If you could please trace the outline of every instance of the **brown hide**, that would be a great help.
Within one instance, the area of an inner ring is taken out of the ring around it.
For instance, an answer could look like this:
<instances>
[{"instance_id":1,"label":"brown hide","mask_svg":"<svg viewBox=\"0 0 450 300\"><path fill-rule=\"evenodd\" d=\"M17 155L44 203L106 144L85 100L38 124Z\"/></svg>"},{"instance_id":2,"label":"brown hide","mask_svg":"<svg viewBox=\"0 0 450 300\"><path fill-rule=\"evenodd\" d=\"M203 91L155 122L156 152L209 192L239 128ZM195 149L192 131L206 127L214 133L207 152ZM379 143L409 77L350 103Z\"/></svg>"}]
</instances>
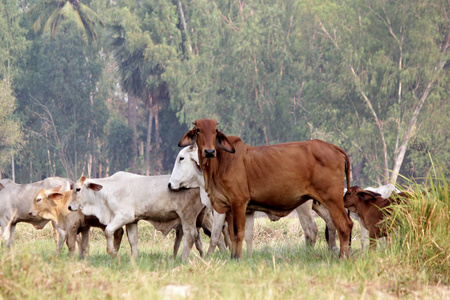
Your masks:
<instances>
[{"instance_id":1,"label":"brown hide","mask_svg":"<svg viewBox=\"0 0 450 300\"><path fill-rule=\"evenodd\" d=\"M375 239L385 236L387 234L386 229L381 223L390 210L386 207L400 203L409 196L404 193L400 193L393 195L387 199L382 197L380 194L370 191L364 190L358 186L353 186L345 193L344 202L345 207L354 212L360 217L361 223L369 232L370 242L370 248L375 250L376 246Z\"/></svg>"},{"instance_id":2,"label":"brown hide","mask_svg":"<svg viewBox=\"0 0 450 300\"><path fill-rule=\"evenodd\" d=\"M349 187L349 161L345 152L337 146L318 140L302 142L293 142L268 146L253 147L246 144L238 137L228 137L218 130L216 121L209 119L202 119L196 121L193 129L187 132L179 142L179 146L186 146L197 142L199 160L204 176L206 190L216 211L220 213L226 213L233 242L232 257L240 258L242 254L242 241L244 236L245 218L246 211L262 211L277 217L282 217L287 215L298 206L310 199L318 200L329 209L332 219L338 230L341 242L341 257L348 257L348 245L352 224L345 211L343 201L344 181L347 174L347 187Z\"/></svg>"},{"instance_id":3,"label":"brown hide","mask_svg":"<svg viewBox=\"0 0 450 300\"><path fill-rule=\"evenodd\" d=\"M96 217L91 216L87 217L79 211L72 212L67 209L72 196L72 190L59 192L60 186L52 189L41 189L36 196L33 202L33 207L30 211L30 215L42 217L42 218L55 221L58 227L66 233L64 240L58 240L58 250L62 247L65 240L69 250L69 256L72 256L75 251L77 239L77 235L81 232L81 242L79 246L80 258L83 258L88 253L89 245L89 235L90 227L96 227L100 228L104 231L106 226L100 223ZM117 250L119 249L123 234L123 230L121 227L114 235L114 244Z\"/></svg>"}]
</instances>

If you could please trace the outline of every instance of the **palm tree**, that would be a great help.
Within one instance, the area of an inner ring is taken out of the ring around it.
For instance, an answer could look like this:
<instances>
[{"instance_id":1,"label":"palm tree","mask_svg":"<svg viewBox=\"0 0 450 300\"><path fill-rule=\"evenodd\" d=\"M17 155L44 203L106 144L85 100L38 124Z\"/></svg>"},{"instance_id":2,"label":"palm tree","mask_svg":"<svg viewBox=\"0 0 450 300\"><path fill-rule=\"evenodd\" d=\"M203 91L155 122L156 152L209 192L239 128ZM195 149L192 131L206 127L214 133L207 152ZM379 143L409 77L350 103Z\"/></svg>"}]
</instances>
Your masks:
<instances>
[{"instance_id":1,"label":"palm tree","mask_svg":"<svg viewBox=\"0 0 450 300\"><path fill-rule=\"evenodd\" d=\"M147 83L150 77L154 76L158 77L160 71L145 55L148 45L152 43L148 34L136 29L142 43L137 46L130 47L125 30L121 25L114 25L109 27L109 45L117 63L123 89L128 93L128 125L134 129L133 147L137 150L136 115L136 109L139 99L144 103L146 108L148 117L147 122L147 131L144 164L145 172L148 176L150 172L150 157L152 137L152 132L154 131L156 150L160 148L161 141L159 125L159 115L163 101L167 101L168 97L168 92L167 85L164 81L160 80L152 86ZM161 164L160 159L155 164ZM155 125L153 129L153 121Z\"/></svg>"},{"instance_id":2,"label":"palm tree","mask_svg":"<svg viewBox=\"0 0 450 300\"><path fill-rule=\"evenodd\" d=\"M44 0L31 8L30 13L31 17L36 17L36 19L32 26L35 33L42 34L50 29L52 38L54 38L59 26L63 20L72 20L78 28L80 28L86 41L90 40L95 43L98 39L98 35L95 28L98 24L103 25L103 22L98 14L86 5L85 5L78 0Z\"/></svg>"}]
</instances>

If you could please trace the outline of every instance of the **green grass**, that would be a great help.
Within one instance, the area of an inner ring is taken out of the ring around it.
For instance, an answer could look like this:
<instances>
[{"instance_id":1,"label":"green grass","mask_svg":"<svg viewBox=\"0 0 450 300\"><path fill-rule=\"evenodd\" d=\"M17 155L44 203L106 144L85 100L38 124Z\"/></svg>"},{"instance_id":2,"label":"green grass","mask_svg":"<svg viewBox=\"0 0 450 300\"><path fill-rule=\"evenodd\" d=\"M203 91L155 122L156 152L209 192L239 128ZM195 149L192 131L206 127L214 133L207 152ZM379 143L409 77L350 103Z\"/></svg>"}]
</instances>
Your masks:
<instances>
[{"instance_id":1,"label":"green grass","mask_svg":"<svg viewBox=\"0 0 450 300\"><path fill-rule=\"evenodd\" d=\"M184 264L172 258L173 233L165 237L146 222L139 222L139 258L134 262L129 259L130 248L125 236L119 253L121 260L112 260L106 252L104 233L97 229L92 229L89 258L82 260L75 258L69 259L67 248L59 256L55 256L55 246L50 225L39 231L27 224L19 223L16 232L15 248L11 251L0 249L0 295L6 299L158 299L381 299L389 298L426 299L450 299L450 276L449 196L448 183L440 179L429 179L424 186L413 185L417 190L413 199L406 205L396 208L396 230L392 233L390 242L379 245L374 253L360 250L358 222L354 226L351 258L342 261L327 249L323 234L325 226L321 219L315 219L319 226L319 238L314 250L306 248L302 231L297 218L285 218L273 223L263 217L255 221L254 253L252 257L245 256L240 262L231 260L229 252L221 253L217 251L212 257L200 258L196 249L192 250L189 262ZM206 253L209 241L204 235L203 244Z\"/></svg>"}]
</instances>

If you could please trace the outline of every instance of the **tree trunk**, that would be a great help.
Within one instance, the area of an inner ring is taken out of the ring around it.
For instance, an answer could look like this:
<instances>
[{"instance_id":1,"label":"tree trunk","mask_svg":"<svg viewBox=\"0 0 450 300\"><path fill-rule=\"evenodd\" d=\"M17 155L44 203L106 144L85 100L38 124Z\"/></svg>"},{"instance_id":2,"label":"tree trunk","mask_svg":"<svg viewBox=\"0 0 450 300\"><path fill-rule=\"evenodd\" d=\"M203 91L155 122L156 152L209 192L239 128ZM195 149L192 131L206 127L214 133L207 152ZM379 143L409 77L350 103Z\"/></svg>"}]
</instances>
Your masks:
<instances>
[{"instance_id":1,"label":"tree trunk","mask_svg":"<svg viewBox=\"0 0 450 300\"><path fill-rule=\"evenodd\" d=\"M150 160L151 142L152 122L154 117L152 113L152 108L150 108L149 111L148 123L147 130L147 134L145 152L145 168L146 172L145 173L147 176L150 175Z\"/></svg>"},{"instance_id":2,"label":"tree trunk","mask_svg":"<svg viewBox=\"0 0 450 300\"><path fill-rule=\"evenodd\" d=\"M97 178L97 174L96 157L95 141L95 137L94 130L92 131L91 142L91 148L92 154L91 152L92 161L91 170L91 174L92 178Z\"/></svg>"},{"instance_id":3,"label":"tree trunk","mask_svg":"<svg viewBox=\"0 0 450 300\"><path fill-rule=\"evenodd\" d=\"M450 45L450 27L447 27L447 29L445 41L441 47L442 57L438 64L435 68L436 73L434 78L429 82L425 90L416 104L414 108L413 116L412 116L407 128L407 130L403 138L402 143L399 149L394 154L394 166L391 178L391 182L395 183L398 178L401 166L403 162L407 147L412 135L412 131L416 124L418 116L433 86L437 80L439 74L447 63L448 61L447 51Z\"/></svg>"},{"instance_id":4,"label":"tree trunk","mask_svg":"<svg viewBox=\"0 0 450 300\"><path fill-rule=\"evenodd\" d=\"M130 164L130 165L132 172L137 173L137 164L136 159L137 161L137 101L136 97L132 93L128 93L128 124L133 130L133 135L132 146L131 144L133 155Z\"/></svg>"}]
</instances>

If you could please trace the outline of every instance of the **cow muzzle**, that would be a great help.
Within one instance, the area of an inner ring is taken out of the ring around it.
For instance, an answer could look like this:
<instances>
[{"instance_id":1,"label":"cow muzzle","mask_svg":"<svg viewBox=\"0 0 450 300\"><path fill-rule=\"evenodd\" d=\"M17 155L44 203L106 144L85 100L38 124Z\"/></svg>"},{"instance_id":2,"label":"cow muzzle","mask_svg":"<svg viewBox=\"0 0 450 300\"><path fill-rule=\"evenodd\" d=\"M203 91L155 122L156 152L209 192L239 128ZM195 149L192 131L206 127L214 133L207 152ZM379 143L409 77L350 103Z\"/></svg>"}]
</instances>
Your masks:
<instances>
[{"instance_id":1,"label":"cow muzzle","mask_svg":"<svg viewBox=\"0 0 450 300\"><path fill-rule=\"evenodd\" d=\"M215 149L205 149L204 152L206 158L211 158L215 157Z\"/></svg>"},{"instance_id":2,"label":"cow muzzle","mask_svg":"<svg viewBox=\"0 0 450 300\"><path fill-rule=\"evenodd\" d=\"M172 185L169 181L168 186L168 188L172 191L178 191L179 189L180 188L176 188L173 186Z\"/></svg>"},{"instance_id":3,"label":"cow muzzle","mask_svg":"<svg viewBox=\"0 0 450 300\"><path fill-rule=\"evenodd\" d=\"M78 206L76 205L70 204L68 207L69 211L77 211L78 210Z\"/></svg>"}]
</instances>

